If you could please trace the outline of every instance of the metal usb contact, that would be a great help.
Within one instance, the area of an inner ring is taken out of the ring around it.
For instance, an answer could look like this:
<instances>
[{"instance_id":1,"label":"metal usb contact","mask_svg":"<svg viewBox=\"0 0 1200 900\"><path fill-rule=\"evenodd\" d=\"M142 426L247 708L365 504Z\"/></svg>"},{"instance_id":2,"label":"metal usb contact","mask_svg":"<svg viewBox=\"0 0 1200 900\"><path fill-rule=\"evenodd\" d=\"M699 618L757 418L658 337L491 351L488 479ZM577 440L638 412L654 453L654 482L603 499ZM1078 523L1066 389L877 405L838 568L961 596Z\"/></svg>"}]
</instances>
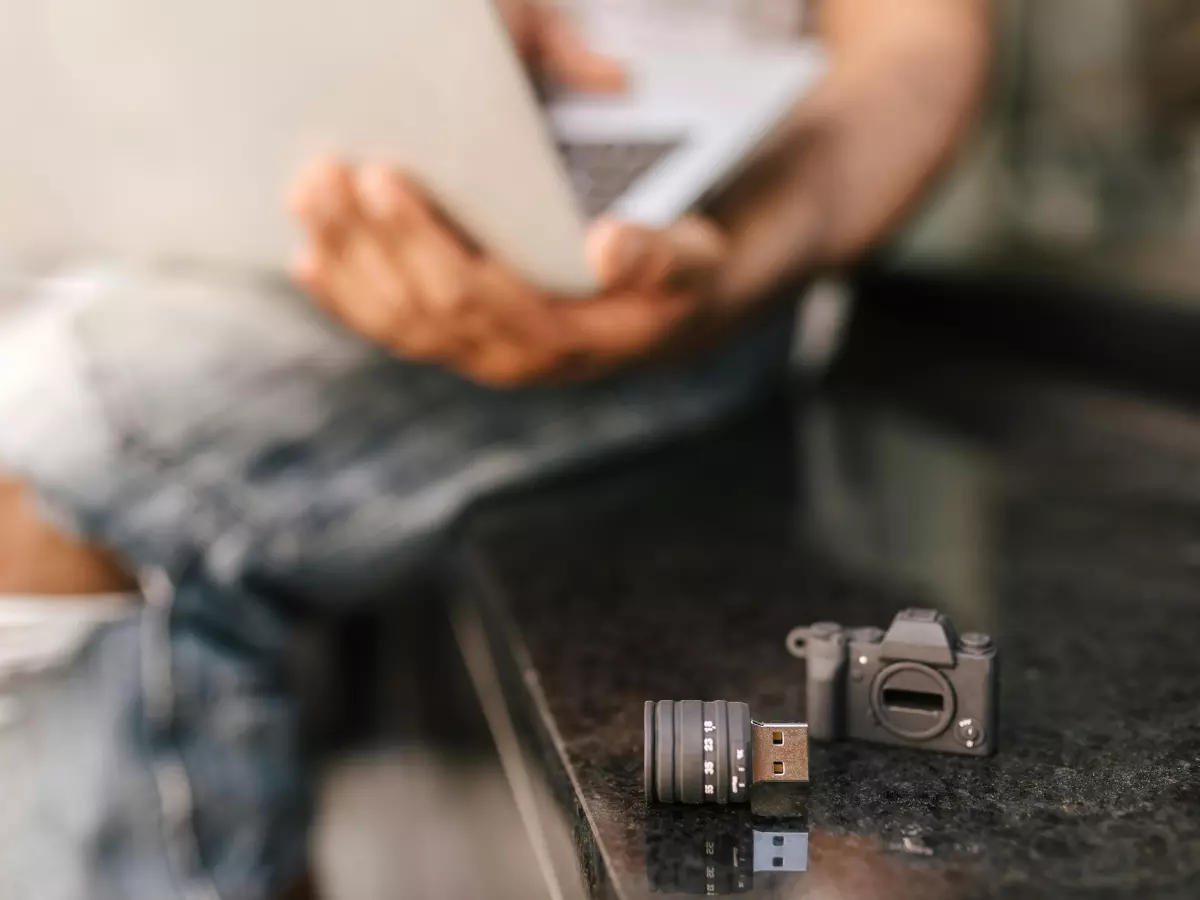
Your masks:
<instances>
[{"instance_id":1,"label":"metal usb contact","mask_svg":"<svg viewBox=\"0 0 1200 900\"><path fill-rule=\"evenodd\" d=\"M799 723L764 723L752 721L752 784L773 782L794 783L808 783L809 776L808 725Z\"/></svg>"}]
</instances>

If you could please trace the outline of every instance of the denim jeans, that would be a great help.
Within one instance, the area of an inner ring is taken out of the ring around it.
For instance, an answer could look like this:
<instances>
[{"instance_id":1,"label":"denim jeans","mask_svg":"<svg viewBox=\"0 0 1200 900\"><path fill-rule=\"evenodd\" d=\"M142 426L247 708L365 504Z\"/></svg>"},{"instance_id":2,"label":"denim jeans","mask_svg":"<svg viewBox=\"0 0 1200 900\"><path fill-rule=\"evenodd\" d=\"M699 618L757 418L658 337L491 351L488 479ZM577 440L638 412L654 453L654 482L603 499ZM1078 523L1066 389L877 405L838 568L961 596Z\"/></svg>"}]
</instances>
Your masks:
<instances>
[{"instance_id":1,"label":"denim jeans","mask_svg":"<svg viewBox=\"0 0 1200 900\"><path fill-rule=\"evenodd\" d=\"M257 900L270 897L304 867L312 798L296 734L296 710L281 671L296 603L319 612L357 604L421 559L467 505L490 491L653 441L703 428L744 403L785 367L791 324L784 316L743 333L718 352L676 369L633 374L578 387L499 392L484 389L441 370L399 362L348 334L283 285L262 280L107 273L50 287L38 302L0 321L0 471L36 486L47 515L70 530L116 550L143 581L143 601L92 622L71 616L37 622L49 651L5 667L5 600L0 601L0 888L4 900Z\"/></svg>"}]
</instances>

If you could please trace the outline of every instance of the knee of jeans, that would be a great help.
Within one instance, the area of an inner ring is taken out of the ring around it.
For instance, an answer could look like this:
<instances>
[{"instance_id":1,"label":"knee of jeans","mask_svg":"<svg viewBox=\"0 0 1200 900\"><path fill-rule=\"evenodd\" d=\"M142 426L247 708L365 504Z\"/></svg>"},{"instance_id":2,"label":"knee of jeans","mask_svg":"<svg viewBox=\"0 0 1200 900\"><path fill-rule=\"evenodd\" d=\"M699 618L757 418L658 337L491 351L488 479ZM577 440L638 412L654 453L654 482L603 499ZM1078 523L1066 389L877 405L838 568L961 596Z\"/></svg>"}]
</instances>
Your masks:
<instances>
[{"instance_id":1,"label":"knee of jeans","mask_svg":"<svg viewBox=\"0 0 1200 900\"><path fill-rule=\"evenodd\" d=\"M421 423L421 410L442 409L453 418L456 380L432 368L399 366L392 358L337 327L302 298L280 288L245 282L134 282L78 314L75 329L79 355L86 360L89 387L119 440L107 470L73 475L119 482L93 520L101 541L117 547L134 563L152 562L173 570L199 556L212 578L233 580L256 571L273 577L299 569L298 558L324 555L319 537L336 528L351 510L394 508L379 497L419 482L436 451L455 452L459 431L439 441L437 431L400 462L395 435ZM406 481L400 488L393 475L402 466Z\"/></svg>"},{"instance_id":2,"label":"knee of jeans","mask_svg":"<svg viewBox=\"0 0 1200 900\"><path fill-rule=\"evenodd\" d=\"M269 281L200 279L130 279L119 289L82 311L76 321L76 338L106 409L118 420L123 433L170 463L205 448L205 439L243 426L254 433L280 427L281 420L291 421L294 428L318 427L322 414L319 405L279 404L295 392L319 391L379 354L338 327L305 299Z\"/></svg>"},{"instance_id":3,"label":"knee of jeans","mask_svg":"<svg viewBox=\"0 0 1200 900\"><path fill-rule=\"evenodd\" d=\"M67 298L53 297L18 322L0 321L0 422L0 471L30 485L66 529L116 550L136 568L148 563L172 566L210 548L224 558L238 528L260 536L271 528L249 488L249 472L272 447L304 444L321 425L328 406L327 387L373 358L371 349L337 329L301 299L277 285L233 281L132 278L111 279Z\"/></svg>"}]
</instances>

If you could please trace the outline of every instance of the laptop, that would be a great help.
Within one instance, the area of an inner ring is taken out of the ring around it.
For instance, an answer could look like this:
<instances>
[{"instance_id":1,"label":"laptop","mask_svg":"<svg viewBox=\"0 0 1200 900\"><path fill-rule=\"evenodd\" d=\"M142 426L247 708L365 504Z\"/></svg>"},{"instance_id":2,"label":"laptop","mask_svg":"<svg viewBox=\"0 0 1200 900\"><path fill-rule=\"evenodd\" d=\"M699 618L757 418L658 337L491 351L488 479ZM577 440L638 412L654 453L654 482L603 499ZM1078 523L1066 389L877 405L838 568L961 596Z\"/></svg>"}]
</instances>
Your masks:
<instances>
[{"instance_id":1,"label":"laptop","mask_svg":"<svg viewBox=\"0 0 1200 900\"><path fill-rule=\"evenodd\" d=\"M41 266L60 260L118 260L129 265L209 265L281 270L301 238L282 201L292 176L314 155L331 153L355 161L389 161L409 173L472 238L547 291L584 295L596 287L583 251L587 222L603 212L650 226L666 225L707 199L738 171L824 72L823 55L813 43L744 53L641 55L629 60L630 89L619 96L554 96L544 104L530 84L492 0L106 0L0 0L0 114L5 124L0 149L0 249L6 265Z\"/></svg>"}]
</instances>

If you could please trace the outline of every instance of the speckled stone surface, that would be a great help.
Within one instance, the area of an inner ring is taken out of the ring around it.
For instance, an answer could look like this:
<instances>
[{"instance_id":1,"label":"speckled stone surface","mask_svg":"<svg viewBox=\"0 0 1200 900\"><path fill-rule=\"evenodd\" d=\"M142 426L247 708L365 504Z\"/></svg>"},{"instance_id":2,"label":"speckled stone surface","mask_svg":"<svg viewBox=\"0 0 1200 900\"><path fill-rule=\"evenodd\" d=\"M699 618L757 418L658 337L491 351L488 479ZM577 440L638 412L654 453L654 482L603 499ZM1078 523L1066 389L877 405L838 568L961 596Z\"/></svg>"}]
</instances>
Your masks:
<instances>
[{"instance_id":1,"label":"speckled stone surface","mask_svg":"<svg viewBox=\"0 0 1200 900\"><path fill-rule=\"evenodd\" d=\"M624 898L707 891L704 847L718 847L724 865L761 825L746 812L646 809L642 800L642 704L647 698L747 700L757 718L804 718L804 667L783 649L789 628L817 620L883 625L905 605L933 605L949 613L961 630L990 631L1001 650L1001 751L986 761L858 744L813 747L805 817L789 826L809 831L806 871L752 875L740 891L779 898L1200 898L1200 416L1127 393L1038 372L914 335L869 332L857 338L838 374L822 390L781 400L718 434L493 507L476 516L467 538L473 577L487 588L487 609L511 630L499 652L516 659L523 673L509 699L536 712L553 752L546 772L574 795L578 846L592 858L594 892ZM720 869L718 892L736 891L738 874Z\"/></svg>"}]
</instances>

